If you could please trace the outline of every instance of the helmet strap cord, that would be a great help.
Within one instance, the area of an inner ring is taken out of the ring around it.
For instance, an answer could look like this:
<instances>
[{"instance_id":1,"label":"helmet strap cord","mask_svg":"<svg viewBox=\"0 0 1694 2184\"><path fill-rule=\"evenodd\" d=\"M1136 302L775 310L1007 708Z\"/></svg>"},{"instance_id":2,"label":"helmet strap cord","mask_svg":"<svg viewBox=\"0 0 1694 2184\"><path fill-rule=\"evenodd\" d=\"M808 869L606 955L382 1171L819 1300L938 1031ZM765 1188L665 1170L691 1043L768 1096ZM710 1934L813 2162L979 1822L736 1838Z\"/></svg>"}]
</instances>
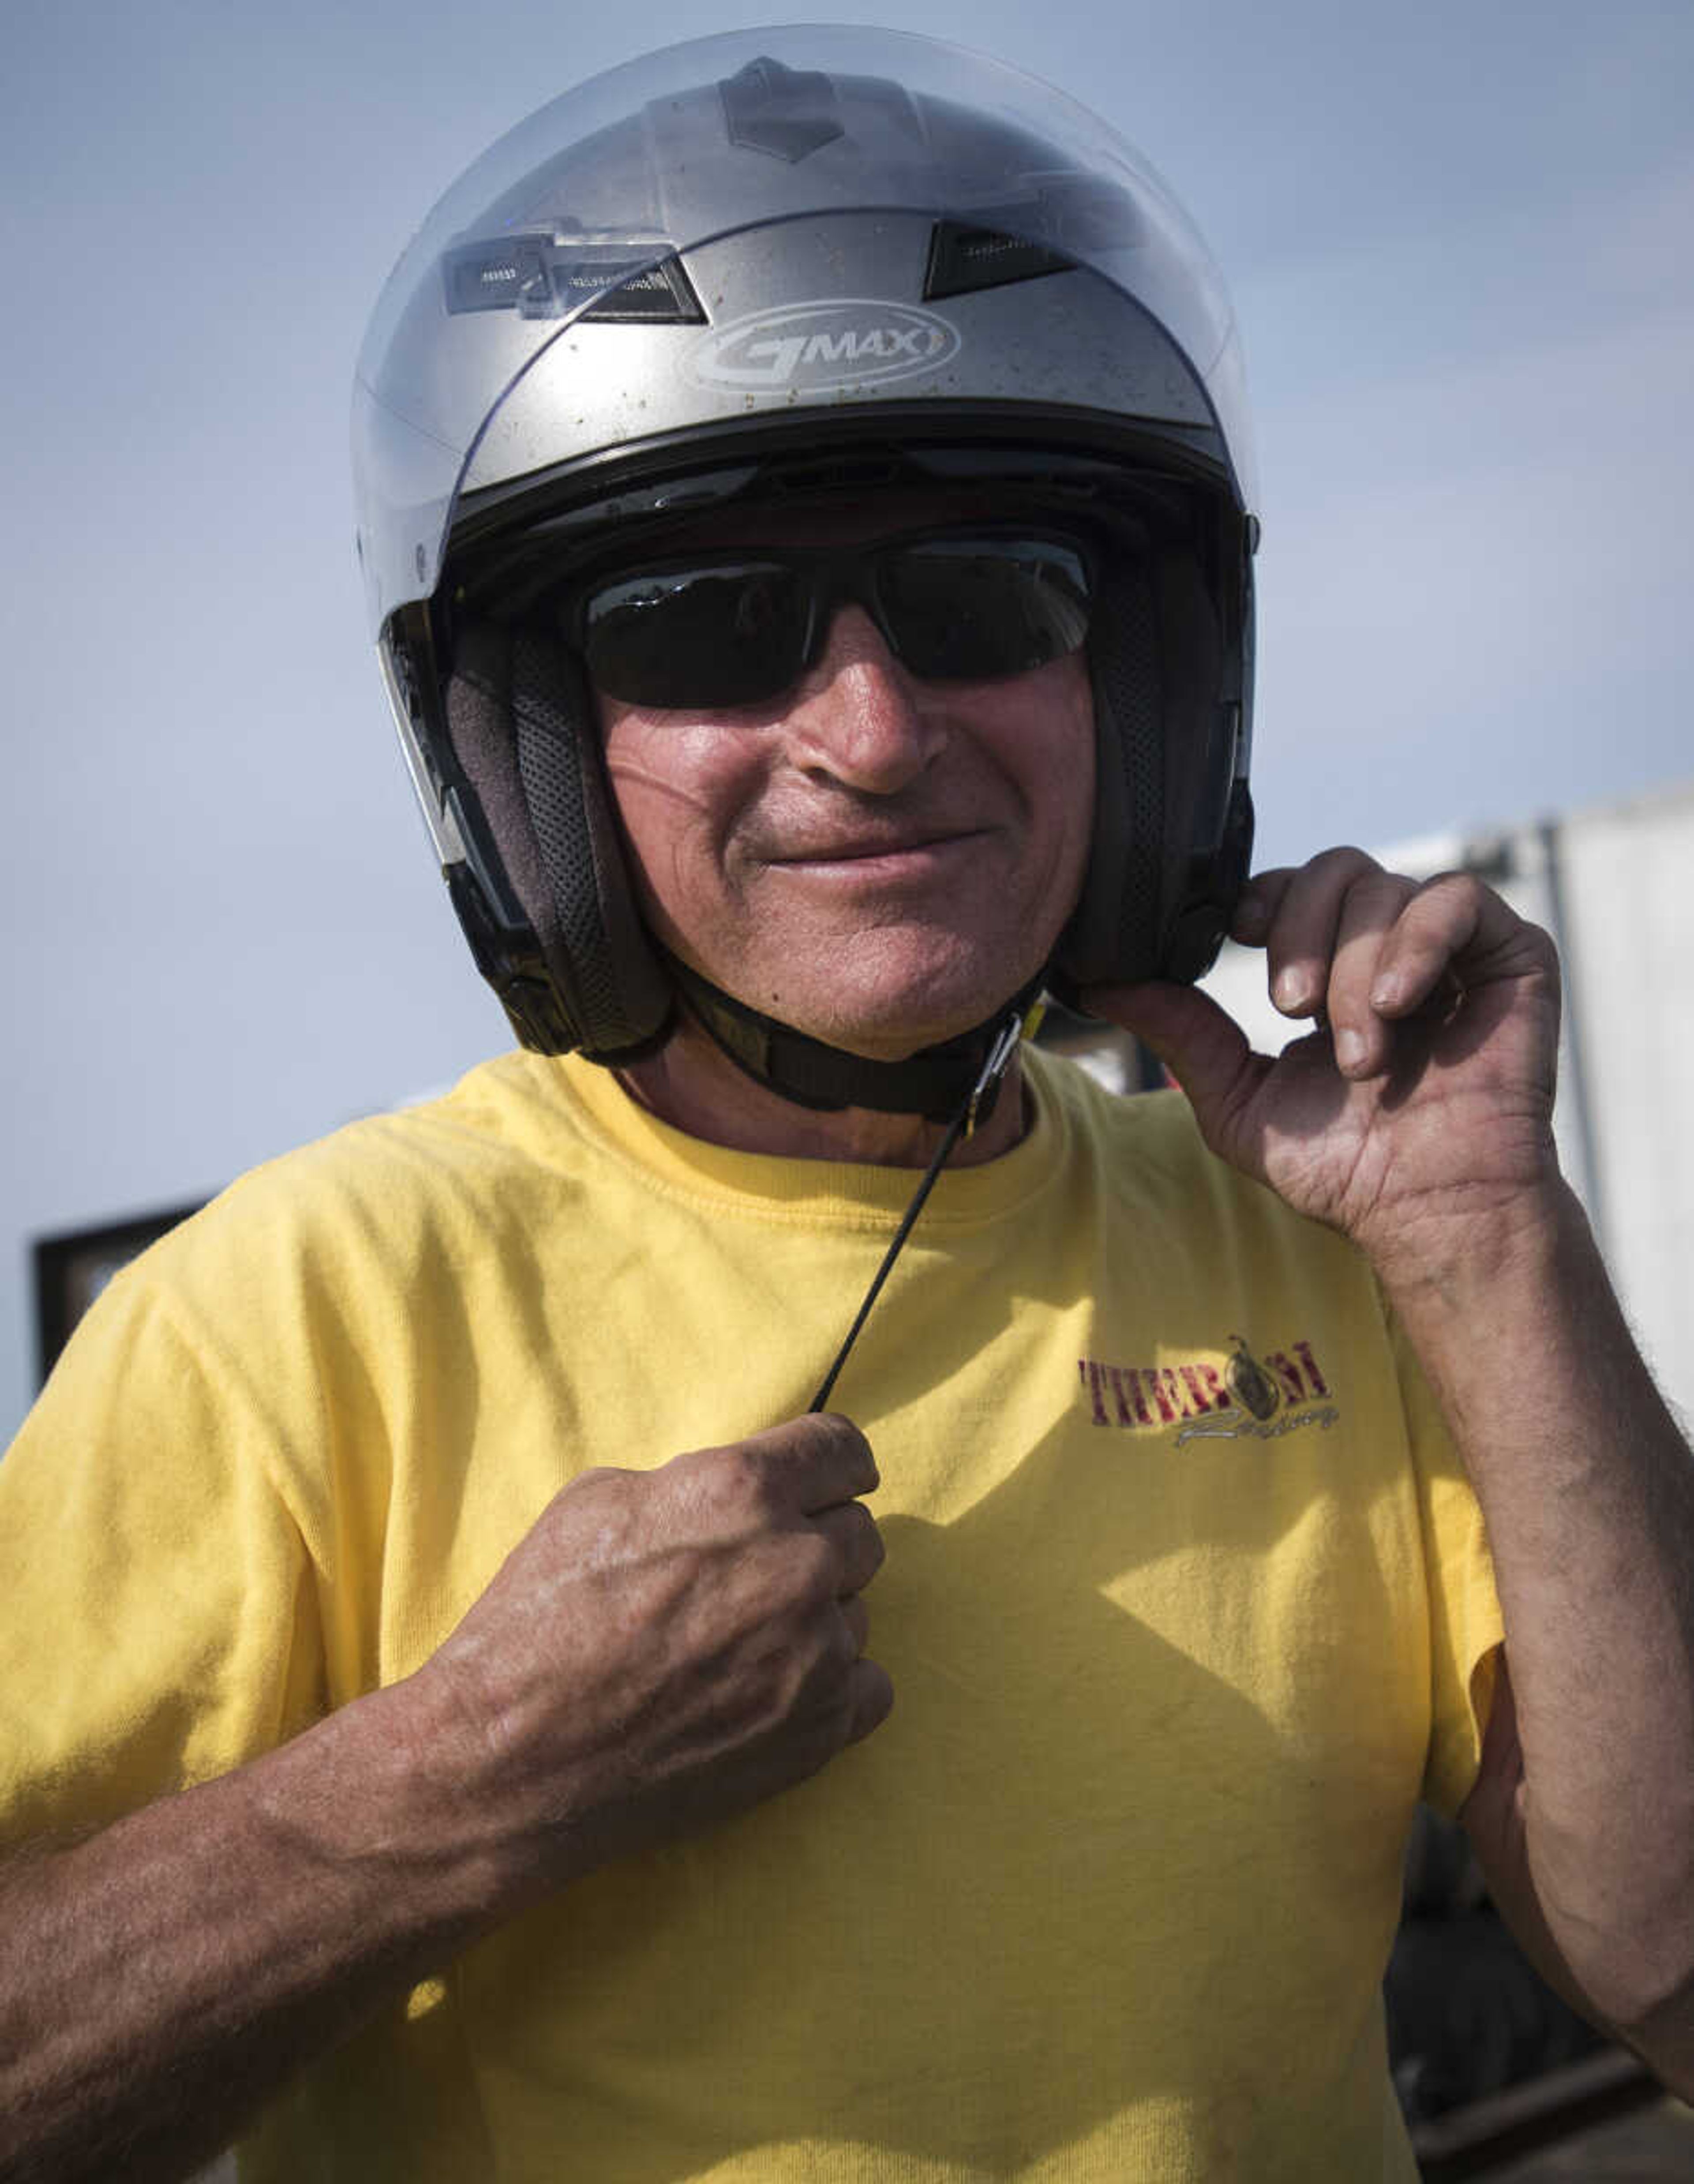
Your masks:
<instances>
[{"instance_id":1,"label":"helmet strap cord","mask_svg":"<svg viewBox=\"0 0 1694 2184\"><path fill-rule=\"evenodd\" d=\"M1026 1032L1032 1034L1042 1011L1039 1002L1027 1011L1015 1008L1006 1018L974 1082L950 1117L845 1336L808 1410L811 1415L825 1408L838 1378L945 1164L960 1138L972 1135L984 1096L997 1090Z\"/></svg>"}]
</instances>

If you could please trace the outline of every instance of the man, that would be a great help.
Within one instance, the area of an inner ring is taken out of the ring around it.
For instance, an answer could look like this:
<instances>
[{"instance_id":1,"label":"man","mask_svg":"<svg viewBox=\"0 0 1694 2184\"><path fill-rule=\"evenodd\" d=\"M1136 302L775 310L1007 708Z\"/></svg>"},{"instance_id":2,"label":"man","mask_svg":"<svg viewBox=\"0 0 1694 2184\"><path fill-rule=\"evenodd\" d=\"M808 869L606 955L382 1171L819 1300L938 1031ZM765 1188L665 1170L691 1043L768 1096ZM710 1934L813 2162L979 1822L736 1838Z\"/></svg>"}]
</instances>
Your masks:
<instances>
[{"instance_id":1,"label":"man","mask_svg":"<svg viewBox=\"0 0 1694 2184\"><path fill-rule=\"evenodd\" d=\"M1384 2069L1379 2000L1405 1829L1419 1791L1464 1813L1502 1905L1551 1977L1690 2086L1690 1467L1627 1338L1552 1149L1557 976L1546 940L1468 879L1413 887L1346 850L1245 888L1250 470L1220 296L1169 202L1076 109L982 63L879 33L798 31L683 47L551 108L471 171L398 270L361 366L362 548L401 726L461 918L528 1045L421 1114L375 1120L255 1174L114 1285L0 1476L18 1563L5 1619L8 1833L30 1846L4 1879L5 2148L17 2175L176 2176L238 2130L255 2176L1410 2177ZM1083 994L1163 1053L1187 1094L1117 1102L1013 1043L1042 982ZM1271 1062L1190 986L1225 924L1264 951L1279 1006L1318 1028ZM946 1153L891 1273L884 1248Z\"/></svg>"}]
</instances>

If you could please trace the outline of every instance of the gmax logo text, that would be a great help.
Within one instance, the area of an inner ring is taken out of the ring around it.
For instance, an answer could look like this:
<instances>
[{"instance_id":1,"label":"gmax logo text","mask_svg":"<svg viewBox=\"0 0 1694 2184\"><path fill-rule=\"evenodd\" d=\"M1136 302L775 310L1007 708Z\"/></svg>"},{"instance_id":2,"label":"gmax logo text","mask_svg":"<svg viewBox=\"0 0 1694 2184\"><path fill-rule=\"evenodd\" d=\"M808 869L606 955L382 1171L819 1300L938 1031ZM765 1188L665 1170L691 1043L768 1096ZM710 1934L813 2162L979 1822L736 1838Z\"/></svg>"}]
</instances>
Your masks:
<instances>
[{"instance_id":1,"label":"gmax logo text","mask_svg":"<svg viewBox=\"0 0 1694 2184\"><path fill-rule=\"evenodd\" d=\"M699 382L723 391L818 394L884 382L934 370L956 354L961 342L956 327L933 313L876 299L839 299L759 313L716 329L697 343L688 357L688 368Z\"/></svg>"}]
</instances>

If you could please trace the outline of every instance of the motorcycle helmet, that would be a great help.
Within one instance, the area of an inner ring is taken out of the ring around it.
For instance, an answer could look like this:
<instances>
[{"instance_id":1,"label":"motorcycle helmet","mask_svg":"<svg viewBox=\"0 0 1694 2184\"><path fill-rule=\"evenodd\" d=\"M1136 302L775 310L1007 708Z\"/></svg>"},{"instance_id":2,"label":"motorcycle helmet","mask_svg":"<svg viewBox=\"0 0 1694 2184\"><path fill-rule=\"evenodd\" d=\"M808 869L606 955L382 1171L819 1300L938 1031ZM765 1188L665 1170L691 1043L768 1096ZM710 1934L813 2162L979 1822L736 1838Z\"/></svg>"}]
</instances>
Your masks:
<instances>
[{"instance_id":1,"label":"motorcycle helmet","mask_svg":"<svg viewBox=\"0 0 1694 2184\"><path fill-rule=\"evenodd\" d=\"M526 1045L616 1064L664 1038L680 994L743 1067L805 1102L943 1112L1003 1018L900 1064L849 1057L757 1014L660 955L638 916L580 660L532 601L716 510L814 504L882 490L961 494L1064 521L1097 543L1100 577L1088 641L1098 738L1095 837L1082 895L1044 976L1063 998L1095 982L1199 976L1214 956L1248 866L1254 476L1240 349L1223 282L1189 220L1140 156L1075 102L1005 65L929 40L877 29L808 25L739 31L669 47L566 92L499 141L446 193L400 260L379 299L359 357L353 418L358 539L373 632L424 817L474 955Z\"/></svg>"}]
</instances>

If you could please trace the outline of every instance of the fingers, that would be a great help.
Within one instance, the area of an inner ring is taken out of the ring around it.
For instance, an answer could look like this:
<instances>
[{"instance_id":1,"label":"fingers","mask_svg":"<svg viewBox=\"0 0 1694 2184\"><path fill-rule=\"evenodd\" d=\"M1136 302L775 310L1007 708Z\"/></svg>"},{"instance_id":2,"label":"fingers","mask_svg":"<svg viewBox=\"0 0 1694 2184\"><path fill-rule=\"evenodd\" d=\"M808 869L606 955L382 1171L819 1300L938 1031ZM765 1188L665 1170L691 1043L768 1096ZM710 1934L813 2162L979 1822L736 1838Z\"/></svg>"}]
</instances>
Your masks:
<instances>
[{"instance_id":1,"label":"fingers","mask_svg":"<svg viewBox=\"0 0 1694 2184\"><path fill-rule=\"evenodd\" d=\"M841 1603L840 1610L855 1655L846 1679L845 1698L847 1717L844 1741L850 1744L866 1737L889 1716L894 1702L893 1680L880 1663L864 1658L869 1634L869 1613L862 1599L855 1596Z\"/></svg>"},{"instance_id":2,"label":"fingers","mask_svg":"<svg viewBox=\"0 0 1694 2184\"><path fill-rule=\"evenodd\" d=\"M870 1612L861 1593L855 1590L838 1599L834 1608L844 1633L847 1665L839 1695L843 1713L837 1721L843 1745L863 1740L889 1716L894 1701L891 1678L881 1663L866 1658L870 1632ZM850 1512L834 1512L818 1524L832 1525ZM882 1559L880 1540L876 1541L872 1573ZM873 1535L875 1529L865 1511L859 1511Z\"/></svg>"},{"instance_id":3,"label":"fingers","mask_svg":"<svg viewBox=\"0 0 1694 2184\"><path fill-rule=\"evenodd\" d=\"M1444 986L1460 989L1504 971L1513 974L1536 967L1552 969L1555 960L1551 940L1522 918L1493 890L1467 873L1448 872L1428 880L1417 892L1386 940L1371 993L1372 1005L1385 1017L1402 1017L1440 998Z\"/></svg>"},{"instance_id":4,"label":"fingers","mask_svg":"<svg viewBox=\"0 0 1694 2184\"><path fill-rule=\"evenodd\" d=\"M878 1527L869 1511L860 1502L851 1502L817 1513L811 1520L815 1529L827 1539L835 1554L838 1570L837 1592L843 1596L858 1593L875 1575L884 1560L886 1552Z\"/></svg>"},{"instance_id":5,"label":"fingers","mask_svg":"<svg viewBox=\"0 0 1694 2184\"><path fill-rule=\"evenodd\" d=\"M841 1414L825 1412L799 1417L749 1436L740 1446L744 1454L757 1469L772 1496L802 1514L811 1514L875 1490L881 1480L868 1443L855 1424Z\"/></svg>"},{"instance_id":6,"label":"fingers","mask_svg":"<svg viewBox=\"0 0 1694 2184\"><path fill-rule=\"evenodd\" d=\"M886 1719L892 1709L894 1697L891 1679L878 1663L861 1658L855 1662L849 1680L850 1718L845 1742L855 1742L866 1737Z\"/></svg>"},{"instance_id":7,"label":"fingers","mask_svg":"<svg viewBox=\"0 0 1694 2184\"><path fill-rule=\"evenodd\" d=\"M1294 867L1269 868L1252 876L1241 890L1230 923L1229 937L1245 947L1262 946L1277 911L1296 874Z\"/></svg>"},{"instance_id":8,"label":"fingers","mask_svg":"<svg viewBox=\"0 0 1694 2184\"><path fill-rule=\"evenodd\" d=\"M1534 942L1543 940L1492 891L1470 875L1449 872L1422 883L1386 871L1358 850L1328 851L1297 870L1279 869L1257 875L1242 897L1231 932L1242 943L1266 949L1270 997L1281 1014L1328 1023L1338 1069L1351 1078L1368 1078L1387 1070L1393 1056L1393 1022L1418 1013L1451 1009L1474 978L1530 967Z\"/></svg>"},{"instance_id":9,"label":"fingers","mask_svg":"<svg viewBox=\"0 0 1694 2184\"><path fill-rule=\"evenodd\" d=\"M1369 941L1385 932L1413 889L1413 883L1385 872L1362 851L1345 848L1324 853L1298 870L1281 869L1257 876L1243 896L1232 928L1239 937L1266 949L1271 1000L1283 1015L1302 1018L1333 1011L1333 1002L1345 996L1332 992L1343 942L1349 944L1343 989L1354 983Z\"/></svg>"},{"instance_id":10,"label":"fingers","mask_svg":"<svg viewBox=\"0 0 1694 2184\"><path fill-rule=\"evenodd\" d=\"M860 1595L855 1594L839 1602L839 1612L848 1630L854 1658L862 1656L868 1644L869 1630L869 1613L867 1605Z\"/></svg>"},{"instance_id":11,"label":"fingers","mask_svg":"<svg viewBox=\"0 0 1694 2184\"><path fill-rule=\"evenodd\" d=\"M692 1451L665 1468L680 1484L692 1529L739 1539L754 1534L781 1540L809 1532L828 1551L816 1574L827 1587L826 1596L839 1597L860 1591L878 1573L885 1552L877 1524L859 1496L873 1490L880 1480L868 1444L859 1429L843 1416L825 1413L797 1418L722 1447Z\"/></svg>"},{"instance_id":12,"label":"fingers","mask_svg":"<svg viewBox=\"0 0 1694 2184\"><path fill-rule=\"evenodd\" d=\"M1413 882L1374 868L1350 884L1340 905L1322 1004L1331 1033L1337 1067L1344 1075L1362 1078L1389 1067L1391 1030L1376 1010L1373 1000L1383 951L1399 919L1417 893Z\"/></svg>"}]
</instances>

